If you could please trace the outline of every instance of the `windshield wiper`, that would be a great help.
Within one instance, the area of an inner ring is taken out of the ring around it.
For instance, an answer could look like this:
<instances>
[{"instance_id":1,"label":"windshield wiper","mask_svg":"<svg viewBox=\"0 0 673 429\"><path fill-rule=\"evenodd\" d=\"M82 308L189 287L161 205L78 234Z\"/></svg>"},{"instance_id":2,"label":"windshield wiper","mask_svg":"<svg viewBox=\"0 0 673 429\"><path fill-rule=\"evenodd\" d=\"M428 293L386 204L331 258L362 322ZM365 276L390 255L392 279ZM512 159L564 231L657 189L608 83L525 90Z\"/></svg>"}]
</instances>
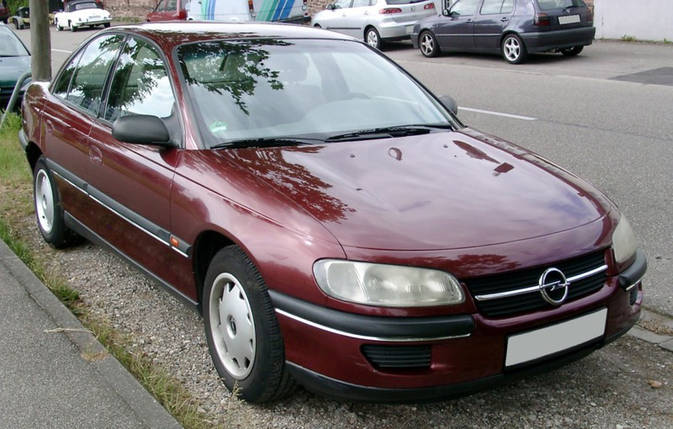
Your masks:
<instances>
[{"instance_id":1,"label":"windshield wiper","mask_svg":"<svg viewBox=\"0 0 673 429\"><path fill-rule=\"evenodd\" d=\"M293 146L308 145L313 144L314 139L287 137L282 137L278 138L261 138L245 139L231 140L211 146L210 149L231 149L238 148L271 147Z\"/></svg>"},{"instance_id":2,"label":"windshield wiper","mask_svg":"<svg viewBox=\"0 0 673 429\"><path fill-rule=\"evenodd\" d=\"M414 135L427 134L436 129L446 129L453 130L453 126L449 124L420 124L416 125L412 125L385 127L361 130L348 133L340 134L328 137L325 141L329 142L358 140L377 139L395 137L401 137Z\"/></svg>"}]
</instances>

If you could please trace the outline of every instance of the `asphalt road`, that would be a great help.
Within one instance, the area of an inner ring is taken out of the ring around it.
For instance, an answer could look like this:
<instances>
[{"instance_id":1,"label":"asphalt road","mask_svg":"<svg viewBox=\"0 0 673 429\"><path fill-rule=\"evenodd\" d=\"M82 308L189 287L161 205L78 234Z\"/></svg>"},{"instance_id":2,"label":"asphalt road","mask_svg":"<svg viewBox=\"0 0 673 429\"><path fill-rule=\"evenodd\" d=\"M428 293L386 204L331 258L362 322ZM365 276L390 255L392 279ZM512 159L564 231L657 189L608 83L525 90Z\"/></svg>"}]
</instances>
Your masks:
<instances>
[{"instance_id":1,"label":"asphalt road","mask_svg":"<svg viewBox=\"0 0 673 429\"><path fill-rule=\"evenodd\" d=\"M574 59L550 54L532 56L525 65L509 65L496 56L454 54L426 59L408 43L399 43L388 47L384 52L409 71L437 94L451 94L461 107L460 116L465 123L475 128L507 139L535 151L593 183L615 201L630 220L649 258L649 268L646 280L646 308L673 316L673 252L670 245L673 239L673 142L673 49L671 45L598 41ZM97 31L59 32L52 28L52 62L54 74L72 51L84 40ZM643 80L636 73L661 70L643 81L668 81L669 85L649 84L615 79ZM29 46L30 30L19 30L18 34Z\"/></svg>"}]
</instances>

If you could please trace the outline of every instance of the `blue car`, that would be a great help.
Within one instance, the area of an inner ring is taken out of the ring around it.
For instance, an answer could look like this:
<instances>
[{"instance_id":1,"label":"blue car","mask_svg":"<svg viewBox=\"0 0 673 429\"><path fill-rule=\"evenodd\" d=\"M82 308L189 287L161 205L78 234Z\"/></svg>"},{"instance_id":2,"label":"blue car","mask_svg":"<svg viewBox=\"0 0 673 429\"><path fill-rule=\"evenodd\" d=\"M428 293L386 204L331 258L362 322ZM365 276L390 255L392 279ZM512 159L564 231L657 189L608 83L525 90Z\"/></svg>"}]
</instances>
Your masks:
<instances>
[{"instance_id":1,"label":"blue car","mask_svg":"<svg viewBox=\"0 0 673 429\"><path fill-rule=\"evenodd\" d=\"M3 24L0 24L0 109L5 110L18 79L26 72L31 71L31 58L28 50L23 43L14 33L10 28ZM20 99L16 102L15 106L20 106Z\"/></svg>"},{"instance_id":2,"label":"blue car","mask_svg":"<svg viewBox=\"0 0 673 429\"><path fill-rule=\"evenodd\" d=\"M468 52L500 53L507 62L517 64L524 62L530 52L559 52L567 56L577 56L584 48L592 43L596 31L593 25L593 14L582 0L456 0L452 2L446 0L441 15L430 17L420 21L414 28L411 36L414 47L418 48L425 57L435 57L441 52L457 51Z\"/></svg>"}]
</instances>

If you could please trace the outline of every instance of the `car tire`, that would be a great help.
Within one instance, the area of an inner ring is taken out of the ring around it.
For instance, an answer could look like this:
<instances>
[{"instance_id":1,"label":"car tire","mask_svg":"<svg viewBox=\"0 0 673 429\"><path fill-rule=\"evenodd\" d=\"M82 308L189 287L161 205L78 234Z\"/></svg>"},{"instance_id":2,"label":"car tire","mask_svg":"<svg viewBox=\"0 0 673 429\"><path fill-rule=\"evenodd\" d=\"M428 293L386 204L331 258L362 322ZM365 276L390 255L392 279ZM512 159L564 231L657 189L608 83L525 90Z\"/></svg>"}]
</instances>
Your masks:
<instances>
[{"instance_id":1,"label":"car tire","mask_svg":"<svg viewBox=\"0 0 673 429\"><path fill-rule=\"evenodd\" d=\"M14 19L13 22L16 29L18 30L19 28L18 20Z\"/></svg>"},{"instance_id":2,"label":"car tire","mask_svg":"<svg viewBox=\"0 0 673 429\"><path fill-rule=\"evenodd\" d=\"M583 46L579 45L580 46L575 46L570 48L562 49L561 48L561 53L565 56L576 56L580 54L583 50Z\"/></svg>"},{"instance_id":3,"label":"car tire","mask_svg":"<svg viewBox=\"0 0 673 429\"><path fill-rule=\"evenodd\" d=\"M55 27L56 25L56 29L57 31L61 31L64 29L59 25L58 20L55 19L54 22Z\"/></svg>"},{"instance_id":4,"label":"car tire","mask_svg":"<svg viewBox=\"0 0 673 429\"><path fill-rule=\"evenodd\" d=\"M427 30L422 32L421 33L418 41L419 45L419 49L425 57L436 57L440 52L437 40L434 34L431 31Z\"/></svg>"},{"instance_id":5,"label":"car tire","mask_svg":"<svg viewBox=\"0 0 673 429\"><path fill-rule=\"evenodd\" d=\"M527 50L524 43L518 35L514 34L508 34L503 38L501 45L501 52L504 59L511 64L520 64L526 61L527 57Z\"/></svg>"},{"instance_id":6,"label":"car tire","mask_svg":"<svg viewBox=\"0 0 673 429\"><path fill-rule=\"evenodd\" d=\"M263 279L253 263L237 246L230 246L222 249L213 257L206 274L202 299L203 316L207 341L213 363L227 388L249 402L266 402L284 397L293 391L295 384L288 372L285 364L283 340L273 306Z\"/></svg>"},{"instance_id":7,"label":"car tire","mask_svg":"<svg viewBox=\"0 0 673 429\"><path fill-rule=\"evenodd\" d=\"M322 28L320 24L314 24L314 28L318 28L318 29Z\"/></svg>"},{"instance_id":8,"label":"car tire","mask_svg":"<svg viewBox=\"0 0 673 429\"><path fill-rule=\"evenodd\" d=\"M382 45L382 41L379 32L373 27L368 27L365 29L364 38L365 42L371 47L377 49L381 49Z\"/></svg>"},{"instance_id":9,"label":"car tire","mask_svg":"<svg viewBox=\"0 0 673 429\"><path fill-rule=\"evenodd\" d=\"M103 24L104 28L108 28L110 27L110 23L105 23Z\"/></svg>"},{"instance_id":10,"label":"car tire","mask_svg":"<svg viewBox=\"0 0 673 429\"><path fill-rule=\"evenodd\" d=\"M77 32L78 30L79 29L70 22L69 23L69 28L71 32Z\"/></svg>"},{"instance_id":11,"label":"car tire","mask_svg":"<svg viewBox=\"0 0 673 429\"><path fill-rule=\"evenodd\" d=\"M43 157L40 157L35 165L33 189L34 193L34 206L38 228L44 240L52 246L57 249L66 247L75 241L77 237L75 233L69 230L65 224L64 217L64 211L62 207L59 194L54 182L52 174L46 164Z\"/></svg>"}]
</instances>

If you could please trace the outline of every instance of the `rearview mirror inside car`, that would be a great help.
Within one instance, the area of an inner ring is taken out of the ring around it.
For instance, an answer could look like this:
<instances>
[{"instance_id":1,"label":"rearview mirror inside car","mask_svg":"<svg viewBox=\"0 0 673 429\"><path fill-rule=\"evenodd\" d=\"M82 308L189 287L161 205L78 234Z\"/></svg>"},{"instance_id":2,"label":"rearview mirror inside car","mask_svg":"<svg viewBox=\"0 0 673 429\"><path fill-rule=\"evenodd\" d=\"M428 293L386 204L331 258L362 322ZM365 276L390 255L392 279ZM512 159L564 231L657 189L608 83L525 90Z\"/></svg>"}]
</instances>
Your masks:
<instances>
[{"instance_id":1,"label":"rearview mirror inside car","mask_svg":"<svg viewBox=\"0 0 673 429\"><path fill-rule=\"evenodd\" d=\"M173 147L174 145L171 141L169 133L163 121L158 117L150 115L131 115L119 118L112 124L112 134L114 138L120 141L135 144L153 145L165 147Z\"/></svg>"}]
</instances>

